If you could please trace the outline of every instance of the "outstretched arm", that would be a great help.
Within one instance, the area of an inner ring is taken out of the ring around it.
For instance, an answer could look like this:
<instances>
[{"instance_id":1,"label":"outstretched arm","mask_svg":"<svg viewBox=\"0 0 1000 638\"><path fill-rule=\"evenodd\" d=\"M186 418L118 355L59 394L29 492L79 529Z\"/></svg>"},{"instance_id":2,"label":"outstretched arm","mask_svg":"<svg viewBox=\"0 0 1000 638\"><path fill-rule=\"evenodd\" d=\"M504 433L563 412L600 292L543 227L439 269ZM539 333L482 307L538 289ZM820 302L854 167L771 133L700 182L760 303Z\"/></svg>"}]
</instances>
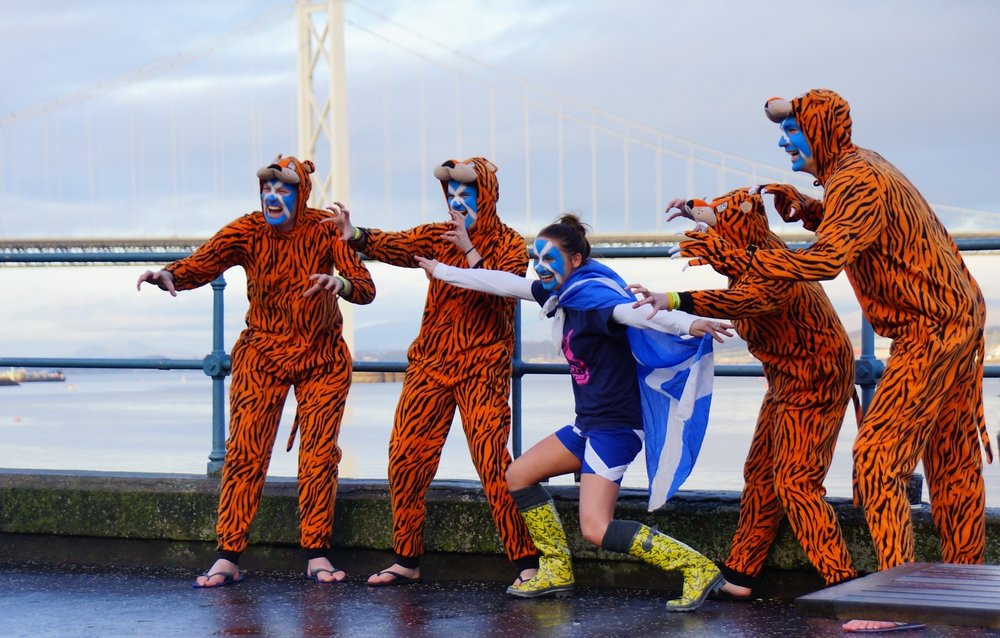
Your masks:
<instances>
[{"instance_id":1,"label":"outstretched arm","mask_svg":"<svg viewBox=\"0 0 1000 638\"><path fill-rule=\"evenodd\" d=\"M651 316L644 309L636 307L630 301L613 307L612 319L623 325L639 328L653 329L662 332L681 335L686 334L699 337L709 334L717 341L721 343L724 336L732 338L732 325L728 323L713 321L702 319L681 311L663 312L657 312Z\"/></svg>"},{"instance_id":2,"label":"outstretched arm","mask_svg":"<svg viewBox=\"0 0 1000 638\"><path fill-rule=\"evenodd\" d=\"M533 300L531 281L523 277L504 271L452 267L420 256L415 256L414 259L429 275L455 286L499 296L527 300Z\"/></svg>"},{"instance_id":3,"label":"outstretched arm","mask_svg":"<svg viewBox=\"0 0 1000 638\"><path fill-rule=\"evenodd\" d=\"M650 318L660 311L673 311L678 310L704 317L729 317L739 319L755 317L773 312L786 305L791 297L793 282L765 280L758 276L750 274L737 281L731 288L723 289L657 293L650 291L640 284L630 284L628 289L642 298L632 305L637 308L647 305L651 308Z\"/></svg>"}]
</instances>

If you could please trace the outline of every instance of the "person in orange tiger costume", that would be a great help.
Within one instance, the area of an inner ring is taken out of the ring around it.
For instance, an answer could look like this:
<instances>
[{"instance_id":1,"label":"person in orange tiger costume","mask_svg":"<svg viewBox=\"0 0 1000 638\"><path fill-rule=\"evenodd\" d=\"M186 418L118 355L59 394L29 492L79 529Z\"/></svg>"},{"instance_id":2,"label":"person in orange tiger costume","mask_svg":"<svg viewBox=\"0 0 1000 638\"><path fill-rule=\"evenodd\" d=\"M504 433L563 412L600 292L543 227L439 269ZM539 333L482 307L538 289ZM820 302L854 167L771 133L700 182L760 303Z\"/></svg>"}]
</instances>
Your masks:
<instances>
[{"instance_id":1,"label":"person in orange tiger costume","mask_svg":"<svg viewBox=\"0 0 1000 638\"><path fill-rule=\"evenodd\" d=\"M307 558L306 577L321 583L341 582L347 575L328 560L341 454L337 439L351 377L352 359L342 335L342 317L336 299L367 305L376 294L370 274L355 252L338 239L336 228L319 223L328 214L307 206L314 163L279 155L275 162L257 171L263 209L233 220L188 257L140 276L137 285L152 283L176 297L176 291L192 289L210 282L236 264L246 269L249 304L245 328L233 348L229 435L223 468L217 521L218 561L195 581L194 587L217 587L242 581L237 562L247 545L248 528L257 510L286 395L293 385L298 408L287 448L291 449L297 431L301 433L298 466L300 541Z\"/></svg>"},{"instance_id":2,"label":"person in orange tiger costume","mask_svg":"<svg viewBox=\"0 0 1000 638\"><path fill-rule=\"evenodd\" d=\"M740 516L731 551L722 569L726 582L721 591L735 598L749 598L786 514L800 544L828 586L854 578L856 573L833 508L825 500L824 480L829 469L847 405L854 392L854 367L852 346L840 320L819 282L770 281L752 272L729 276L729 289L654 294L639 284L629 288L645 298L634 305L651 305L654 310L679 310L704 317L724 317L732 320L751 353L761 362L768 383L744 467L745 485L741 495ZM672 200L665 210L677 209L667 221L682 215L708 227L735 247L784 248L785 244L769 228L761 194L745 188L732 191L708 203L701 200Z\"/></svg>"},{"instance_id":3,"label":"person in orange tiger costume","mask_svg":"<svg viewBox=\"0 0 1000 638\"><path fill-rule=\"evenodd\" d=\"M507 448L511 418L508 400L513 349L515 300L457 288L433 278L429 284L419 335L409 348L407 369L390 439L388 470L392 506L395 564L369 577L369 586L388 586L412 583L420 579L420 558L424 551L425 495L437 469L443 446L457 407L475 465L506 553L526 581L538 566L537 551L507 489L505 473L512 460ZM413 257L420 255L453 266L501 270L524 276L529 258L523 237L500 221L496 208L499 193L495 166L485 158L475 157L464 161L450 160L435 168L434 175L441 183L449 209L449 222L420 225L400 233L352 226L349 211L338 206L332 219L350 245L370 258L397 266L418 267Z\"/></svg>"},{"instance_id":4,"label":"person in orange tiger costume","mask_svg":"<svg viewBox=\"0 0 1000 638\"><path fill-rule=\"evenodd\" d=\"M776 208L785 220L799 220L816 232L817 242L803 250L773 249L743 250L700 232L681 244L682 253L741 272L747 270L770 280L824 280L845 272L874 331L893 340L890 356L871 405L860 426L854 447L855 499L863 505L881 571L914 560L913 527L905 487L918 461L922 460L930 495L932 516L941 538L942 559L946 562L980 564L985 558L985 513L982 454L993 461L982 404L985 300L949 233L911 182L879 154L852 144L850 106L840 95L827 89L815 89L790 101L772 97L764 106L767 116L782 127L781 145L789 155L793 169L813 174L826 191L822 202L807 197L788 185L766 185L765 190L774 194ZM892 629L887 622L851 621L844 630Z\"/></svg>"}]
</instances>

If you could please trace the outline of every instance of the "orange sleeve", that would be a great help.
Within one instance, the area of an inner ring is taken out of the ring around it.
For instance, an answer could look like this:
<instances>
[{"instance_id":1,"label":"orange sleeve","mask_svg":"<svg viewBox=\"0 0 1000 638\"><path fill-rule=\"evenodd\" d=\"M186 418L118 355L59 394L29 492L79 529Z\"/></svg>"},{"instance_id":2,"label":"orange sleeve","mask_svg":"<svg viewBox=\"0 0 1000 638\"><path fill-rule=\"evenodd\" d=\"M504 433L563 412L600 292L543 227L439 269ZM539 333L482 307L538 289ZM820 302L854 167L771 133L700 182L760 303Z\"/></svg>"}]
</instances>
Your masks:
<instances>
[{"instance_id":1,"label":"orange sleeve","mask_svg":"<svg viewBox=\"0 0 1000 638\"><path fill-rule=\"evenodd\" d=\"M785 307L791 298L794 282L764 280L749 273L727 289L688 291L692 304L690 312L703 317L716 317L732 319L744 319L772 313Z\"/></svg>"},{"instance_id":2,"label":"orange sleeve","mask_svg":"<svg viewBox=\"0 0 1000 638\"><path fill-rule=\"evenodd\" d=\"M447 229L447 225L442 223L421 225L408 230L392 232L367 228L359 229L363 238L358 241L351 241L351 245L371 259L401 267L418 267L413 257L418 255L436 259L442 245L452 246L440 237Z\"/></svg>"},{"instance_id":3,"label":"orange sleeve","mask_svg":"<svg viewBox=\"0 0 1000 638\"><path fill-rule=\"evenodd\" d=\"M816 281L833 279L877 238L884 225L886 217L883 193L871 172L851 171L845 178L829 185L824 203L825 215L823 223L817 230L817 242L803 250L777 249L760 249L756 251L750 266L751 271L767 279Z\"/></svg>"},{"instance_id":4,"label":"orange sleeve","mask_svg":"<svg viewBox=\"0 0 1000 638\"><path fill-rule=\"evenodd\" d=\"M358 254L343 241L338 238L333 238L333 258L338 274L347 280L351 285L351 290L349 294L340 296L344 300L354 304L363 305L371 303L375 297L375 286L370 273Z\"/></svg>"},{"instance_id":5,"label":"orange sleeve","mask_svg":"<svg viewBox=\"0 0 1000 638\"><path fill-rule=\"evenodd\" d=\"M172 274L176 290L187 290L199 287L212 281L233 266L245 264L247 249L245 238L249 235L246 229L248 217L245 216L231 222L224 227L191 255L167 265L164 269Z\"/></svg>"}]
</instances>

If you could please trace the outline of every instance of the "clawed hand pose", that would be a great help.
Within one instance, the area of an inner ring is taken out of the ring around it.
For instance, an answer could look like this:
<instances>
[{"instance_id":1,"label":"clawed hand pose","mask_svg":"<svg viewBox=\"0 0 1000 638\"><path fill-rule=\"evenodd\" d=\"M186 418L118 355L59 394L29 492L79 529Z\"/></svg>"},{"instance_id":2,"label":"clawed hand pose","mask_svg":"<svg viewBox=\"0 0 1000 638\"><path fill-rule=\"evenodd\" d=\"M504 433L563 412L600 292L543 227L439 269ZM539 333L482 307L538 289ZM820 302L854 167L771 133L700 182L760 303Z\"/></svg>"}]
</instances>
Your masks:
<instances>
[{"instance_id":1,"label":"clawed hand pose","mask_svg":"<svg viewBox=\"0 0 1000 638\"><path fill-rule=\"evenodd\" d=\"M256 513L287 393L294 386L297 404L296 419L286 447L290 450L297 431L300 435L298 474L301 545L307 560L305 576L320 583L340 582L347 575L328 560L341 454L337 440L351 376L352 357L342 337L342 319L337 299L359 304L371 303L376 291L365 264L337 236L336 228L320 223L326 214L306 206L311 187L312 162L279 156L274 162L258 171L262 209L229 223L189 257L174 262L158 272L147 271L138 278L137 287L146 281L172 294L207 284L234 265L246 269L249 304L245 328L233 348L229 435L224 461L217 520L218 560L205 574L197 578L194 587L218 587L242 581L238 560L247 546L248 529Z\"/></svg>"},{"instance_id":2,"label":"clawed hand pose","mask_svg":"<svg viewBox=\"0 0 1000 638\"><path fill-rule=\"evenodd\" d=\"M781 521L787 516L792 529L809 558L829 586L857 576L833 508L825 500L823 483L833 458L834 447L854 385L853 349L839 318L819 283L768 280L753 273L722 273L730 276L728 289L655 293L638 284L630 288L644 298L635 307L650 306L654 311L678 309L698 315L730 317L751 353L761 362L767 385L744 468L745 484L741 494L740 517L730 553L722 570L727 581L722 593L736 598L749 598L778 532ZM667 204L668 221L684 217L701 225L700 235L710 235L739 251L784 247L784 243L769 230L763 200L757 189L738 189L710 201L674 199Z\"/></svg>"},{"instance_id":3,"label":"clawed hand pose","mask_svg":"<svg viewBox=\"0 0 1000 638\"><path fill-rule=\"evenodd\" d=\"M813 89L790 101L774 97L765 104L765 114L782 129L779 145L787 154L794 170L810 173L825 190L822 201L807 198L788 187L766 186L765 190L776 193L778 212L786 219L798 219L816 231L816 242L801 251L769 246L751 252L696 236L681 244L682 255L698 258L739 276L745 273L776 281L821 281L845 272L874 331L892 340L892 352L873 399L860 425L853 449L856 503L863 506L881 571L914 560L914 535L906 484L920 460L927 478L933 520L940 534L942 559L946 562L980 564L985 558L985 504L981 455L993 460L982 401L985 301L951 236L913 184L879 153L853 145L850 106L839 94L827 89ZM843 626L847 631L896 628L894 622L854 621Z\"/></svg>"},{"instance_id":4,"label":"clawed hand pose","mask_svg":"<svg viewBox=\"0 0 1000 638\"><path fill-rule=\"evenodd\" d=\"M511 461L507 445L510 433L509 386L514 333L514 301L450 287L439 281L430 281L419 335L408 350L408 365L390 439L388 473L392 506L395 563L367 579L371 586L405 585L419 581L425 516L425 495L438 467L442 448L457 410L505 551L522 578L538 567L538 553L506 487L504 476ZM448 208L448 221L395 232L353 226L350 212L340 206L331 207L330 223L338 226L348 245L372 259L403 267L415 268L414 255L423 255L463 268L490 268L521 275L526 271L528 257L522 236L501 222L496 209L499 192L495 164L477 156L463 161L448 160L433 170L440 183Z\"/></svg>"}]
</instances>

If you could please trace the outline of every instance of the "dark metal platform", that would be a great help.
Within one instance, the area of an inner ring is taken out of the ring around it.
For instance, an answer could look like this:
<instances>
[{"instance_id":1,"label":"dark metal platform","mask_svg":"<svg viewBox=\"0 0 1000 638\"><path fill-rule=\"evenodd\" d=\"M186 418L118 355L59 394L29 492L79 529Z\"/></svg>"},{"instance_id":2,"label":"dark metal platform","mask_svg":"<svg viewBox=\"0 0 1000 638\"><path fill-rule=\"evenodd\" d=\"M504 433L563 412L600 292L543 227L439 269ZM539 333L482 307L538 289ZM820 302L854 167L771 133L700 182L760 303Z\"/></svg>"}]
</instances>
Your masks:
<instances>
[{"instance_id":1,"label":"dark metal platform","mask_svg":"<svg viewBox=\"0 0 1000 638\"><path fill-rule=\"evenodd\" d=\"M1000 565L965 565L930 563L909 563L800 597L796 601L797 610L802 615L846 619L855 618L918 622L975 627L1000 628Z\"/></svg>"}]
</instances>

